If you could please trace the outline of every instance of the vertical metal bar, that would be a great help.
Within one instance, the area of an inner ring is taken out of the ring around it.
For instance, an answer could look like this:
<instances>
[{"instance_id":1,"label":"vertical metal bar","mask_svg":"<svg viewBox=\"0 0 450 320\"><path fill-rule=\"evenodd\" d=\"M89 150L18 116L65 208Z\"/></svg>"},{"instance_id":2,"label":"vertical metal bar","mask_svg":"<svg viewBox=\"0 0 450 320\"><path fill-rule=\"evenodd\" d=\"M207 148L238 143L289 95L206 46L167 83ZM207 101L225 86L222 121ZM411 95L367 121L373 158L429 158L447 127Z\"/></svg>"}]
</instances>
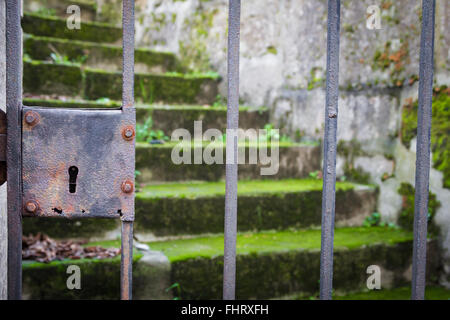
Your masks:
<instances>
[{"instance_id":1,"label":"vertical metal bar","mask_svg":"<svg viewBox=\"0 0 450 320\"><path fill-rule=\"evenodd\" d=\"M8 299L16 300L21 299L22 277L22 203L21 180L21 120L22 98L22 38L20 1L14 0L6 0L6 91L7 117L7 182L8 220Z\"/></svg>"},{"instance_id":2,"label":"vertical metal bar","mask_svg":"<svg viewBox=\"0 0 450 320\"><path fill-rule=\"evenodd\" d=\"M237 138L237 134L239 122L239 65L240 33L240 22L241 0L229 0L229 7L228 50L228 97L227 120L227 131L226 154L233 156L232 162L227 155L226 172L225 220L224 233L224 263L223 286L223 300L235 300L236 274L236 247L237 225L237 194L238 164L237 157L238 151ZM231 135L227 132L234 132Z\"/></svg>"},{"instance_id":3,"label":"vertical metal bar","mask_svg":"<svg viewBox=\"0 0 450 320\"><path fill-rule=\"evenodd\" d=\"M417 300L423 300L425 294L427 231L430 161L430 136L432 112L433 79L434 53L434 37L435 15L435 0L423 0L422 7L422 25L420 59L419 90L419 100L418 121L416 166L415 189L415 208L414 231L413 265L412 278L412 299Z\"/></svg>"},{"instance_id":4,"label":"vertical metal bar","mask_svg":"<svg viewBox=\"0 0 450 320\"><path fill-rule=\"evenodd\" d=\"M123 15L122 19L123 37L123 77L122 106L123 112L130 112L135 113L134 106L134 37L135 33L134 22L134 0L123 0ZM132 300L132 268L133 246L133 221L123 221L121 237L122 241L121 248L121 300Z\"/></svg>"},{"instance_id":5,"label":"vertical metal bar","mask_svg":"<svg viewBox=\"0 0 450 320\"><path fill-rule=\"evenodd\" d=\"M333 261L333 246L334 232L335 210L336 157L337 139L337 126L339 87L339 55L340 13L340 0L328 0L328 24L327 47L327 67L326 90L325 125L324 147L323 180L322 214L321 252L320 277L320 299L324 300L328 300L332 299Z\"/></svg>"},{"instance_id":6,"label":"vertical metal bar","mask_svg":"<svg viewBox=\"0 0 450 320\"><path fill-rule=\"evenodd\" d=\"M132 300L132 267L133 245L133 222L128 222L124 221L122 224L121 237L122 241L121 244L121 300Z\"/></svg>"},{"instance_id":7,"label":"vertical metal bar","mask_svg":"<svg viewBox=\"0 0 450 320\"><path fill-rule=\"evenodd\" d=\"M133 108L134 104L134 36L135 32L134 19L134 0L123 0L123 14L122 18L123 36L123 77L122 100L122 105L123 109Z\"/></svg>"}]
</instances>

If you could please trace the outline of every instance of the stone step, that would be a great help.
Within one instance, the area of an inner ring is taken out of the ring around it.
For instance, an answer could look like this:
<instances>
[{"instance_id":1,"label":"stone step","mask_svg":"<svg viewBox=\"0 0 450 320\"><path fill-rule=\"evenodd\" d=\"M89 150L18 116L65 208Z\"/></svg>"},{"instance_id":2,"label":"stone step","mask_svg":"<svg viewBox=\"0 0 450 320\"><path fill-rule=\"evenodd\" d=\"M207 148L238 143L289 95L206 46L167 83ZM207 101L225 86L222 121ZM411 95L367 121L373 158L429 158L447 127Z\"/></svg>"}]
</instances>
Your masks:
<instances>
[{"instance_id":1,"label":"stone step","mask_svg":"<svg viewBox=\"0 0 450 320\"><path fill-rule=\"evenodd\" d=\"M122 46L83 41L26 35L24 38L24 53L34 60L51 60L51 54L53 53L65 58L69 61L79 62L84 67L114 71L120 71L122 68ZM140 48L135 50L135 71L138 73L163 73L179 70L177 59L174 54L166 52L161 52Z\"/></svg>"},{"instance_id":2,"label":"stone step","mask_svg":"<svg viewBox=\"0 0 450 320\"><path fill-rule=\"evenodd\" d=\"M151 239L155 237L174 236L223 232L224 220L225 182L190 182L188 183L174 183L156 184L141 188L136 195L136 216L135 231L140 235L140 239ZM288 180L268 180L238 181L238 230L242 231L305 228L321 225L322 180L310 179L290 179ZM364 219L375 211L377 194L376 189L369 186L358 185L346 182L338 182L336 186L336 225L341 226L353 226L362 225Z\"/></svg>"},{"instance_id":3,"label":"stone step","mask_svg":"<svg viewBox=\"0 0 450 320\"><path fill-rule=\"evenodd\" d=\"M86 0L82 1L64 0L27 0L23 2L25 12L38 13L45 15L55 15L61 18L67 18L72 14L67 14L67 8L72 5L77 5L80 9L81 21L85 22L90 21L95 21L97 8L95 2Z\"/></svg>"},{"instance_id":4,"label":"stone step","mask_svg":"<svg viewBox=\"0 0 450 320\"><path fill-rule=\"evenodd\" d=\"M175 105L164 105L158 104L148 105L136 104L136 118L138 123L142 124L151 116L153 123L152 130L163 130L165 134L170 137L172 132L177 129L183 128L192 133L194 132L194 121L202 121L203 130L211 129L213 128L225 132L226 128L226 120L227 106ZM121 102L113 100L101 101L91 101L71 99L63 100L52 99L47 97L43 98L30 98L25 97L23 101L24 105L29 106L37 106L57 108L121 108ZM257 109L245 106L240 108L239 119L239 127L245 130L252 128L262 128L269 123L269 113L266 108Z\"/></svg>"},{"instance_id":5,"label":"stone step","mask_svg":"<svg viewBox=\"0 0 450 320\"><path fill-rule=\"evenodd\" d=\"M359 292L352 293L344 295L338 295L333 297L333 300L411 300L411 286L389 289L382 288L379 290L366 290ZM444 287L435 285L427 285L425 293L425 300L450 300L450 290ZM300 296L295 299L302 300L317 300L320 298L317 296Z\"/></svg>"},{"instance_id":6,"label":"stone step","mask_svg":"<svg viewBox=\"0 0 450 320\"><path fill-rule=\"evenodd\" d=\"M238 299L262 299L275 298L291 295L316 295L319 289L320 246L321 240L320 230L247 233L237 234L237 256L236 295ZM133 299L222 299L223 249L223 235L205 237L148 243L152 251L139 252L135 249L133 280ZM412 233L398 229L379 227L336 229L334 243L334 277L333 281L335 293L342 294L365 289L368 275L366 271L368 266L377 265L382 270L381 277L382 288L388 289L406 286L410 280L412 253ZM24 299L119 299L120 261L118 257L112 259L98 260L94 259L55 261L47 264L28 261L23 262L23 285ZM439 258L436 242L429 239L427 251L427 279L438 278ZM67 290L67 269L68 265L78 265L82 271L82 290ZM121 242L117 241L89 244L119 247Z\"/></svg>"},{"instance_id":7,"label":"stone step","mask_svg":"<svg viewBox=\"0 0 450 320\"><path fill-rule=\"evenodd\" d=\"M182 237L190 235L223 233L224 223L224 204L225 182L192 182L190 183L169 183L153 185L141 188L136 195L136 210L135 233L141 241L171 237ZM318 227L321 223L322 180L309 179L271 180L238 181L238 231L244 231ZM43 232L54 238L83 238L104 240L117 238L120 234L120 221L105 219L82 219L74 220L25 218L23 224L23 232L26 236L31 233ZM360 226L366 217L373 213L376 208L377 192L375 188L346 182L338 182L336 196L336 226Z\"/></svg>"},{"instance_id":8,"label":"stone step","mask_svg":"<svg viewBox=\"0 0 450 320\"><path fill-rule=\"evenodd\" d=\"M110 72L94 69L83 68L75 64L59 64L42 61L26 61L24 63L24 71L23 82L25 94L38 95L43 95L47 94L74 97L83 97L89 100L96 100L102 98L108 98L112 100L120 100L122 93L122 74L118 72ZM145 103L152 103L157 102L187 104L214 104L218 93L218 78L214 75L180 74L176 73L164 74L137 74L135 76L135 93L136 101L141 101Z\"/></svg>"},{"instance_id":9,"label":"stone step","mask_svg":"<svg viewBox=\"0 0 450 320\"><path fill-rule=\"evenodd\" d=\"M169 142L162 145L151 145L147 143L138 143L136 147L136 168L140 173L136 178L138 182L144 185L154 182L179 181L217 181L225 179L225 142L216 147L211 147L205 142L201 148L188 143L185 151L190 150L190 163L186 164L175 164L172 158L172 153L177 144L176 142ZM278 149L278 157L271 159L271 164L262 164L260 153L272 148L268 144L267 149L260 149L257 144L248 144L241 143L238 148L246 157L246 163L239 166L239 179L244 180L271 179L303 178L308 177L310 173L320 170L321 166L321 147L317 144L297 144L280 142ZM206 164L203 160L201 164L194 164L194 154L200 152L202 155L206 148L213 148L213 154L222 154L222 162L213 164ZM249 164L248 158L251 153L256 153L258 164ZM272 175L262 175L262 168L269 168L271 166L276 174Z\"/></svg>"},{"instance_id":10,"label":"stone step","mask_svg":"<svg viewBox=\"0 0 450 320\"><path fill-rule=\"evenodd\" d=\"M52 37L56 38L104 43L120 43L122 38L122 29L108 24L97 22L82 22L80 28L80 29L68 29L66 19L27 12L25 12L22 19L22 24L23 32L26 33L38 36Z\"/></svg>"}]
</instances>

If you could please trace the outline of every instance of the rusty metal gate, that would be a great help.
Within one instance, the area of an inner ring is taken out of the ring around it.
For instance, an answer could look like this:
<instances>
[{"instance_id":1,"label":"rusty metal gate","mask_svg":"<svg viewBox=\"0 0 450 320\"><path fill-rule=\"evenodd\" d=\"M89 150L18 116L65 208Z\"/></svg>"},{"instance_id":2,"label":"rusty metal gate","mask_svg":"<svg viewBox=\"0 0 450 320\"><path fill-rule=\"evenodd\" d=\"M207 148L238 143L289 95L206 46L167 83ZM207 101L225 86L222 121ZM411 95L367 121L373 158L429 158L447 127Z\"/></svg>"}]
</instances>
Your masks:
<instances>
[{"instance_id":1,"label":"rusty metal gate","mask_svg":"<svg viewBox=\"0 0 450 320\"><path fill-rule=\"evenodd\" d=\"M117 218L122 220L121 271L121 299L131 299L134 205L135 127L134 89L134 0L123 0L123 81L122 108L113 110L56 109L22 105L22 53L21 8L19 0L6 0L7 45L7 150L6 154L8 189L8 299L21 299L22 227L22 217L71 218Z\"/></svg>"},{"instance_id":2,"label":"rusty metal gate","mask_svg":"<svg viewBox=\"0 0 450 320\"><path fill-rule=\"evenodd\" d=\"M135 134L134 83L134 0L123 0L123 97L122 108L118 110L64 110L22 105L21 15L19 0L6 0L7 22L7 146L6 150L8 193L8 299L21 299L21 273L22 217L87 218L120 218L122 223L121 299L131 299L132 277L132 251L134 211L134 138ZM433 75L435 0L422 0L422 28L420 58L419 101L417 147L415 209L412 290L412 299L424 299L427 234L427 224L430 160L430 139ZM340 0L328 0L327 64L323 180L321 264L320 269L320 298L324 300L332 298L334 228L339 77ZM226 187L225 208L223 298L227 300L235 299L236 273L237 198L238 168L237 161L226 162ZM239 52L241 0L229 0L228 53L228 96L227 129L237 129L239 121ZM238 154L237 139L227 139L226 154Z\"/></svg>"}]
</instances>

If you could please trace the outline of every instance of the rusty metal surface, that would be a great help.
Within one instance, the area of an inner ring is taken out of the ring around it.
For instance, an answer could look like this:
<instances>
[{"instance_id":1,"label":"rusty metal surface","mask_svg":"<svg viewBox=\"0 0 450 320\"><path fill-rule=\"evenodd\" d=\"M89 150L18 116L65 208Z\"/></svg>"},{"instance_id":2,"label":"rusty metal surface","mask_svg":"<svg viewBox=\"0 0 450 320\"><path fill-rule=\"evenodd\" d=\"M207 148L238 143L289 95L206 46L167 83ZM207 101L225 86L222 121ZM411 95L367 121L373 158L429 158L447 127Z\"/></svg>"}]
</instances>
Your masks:
<instances>
[{"instance_id":1,"label":"rusty metal surface","mask_svg":"<svg viewBox=\"0 0 450 320\"><path fill-rule=\"evenodd\" d=\"M340 0L328 0L328 24L327 47L327 66L326 89L325 124L324 146L323 179L322 210L321 254L320 267L320 300L332 300L333 264L333 247L335 216L335 198L337 135L339 84L339 68L340 4Z\"/></svg>"},{"instance_id":2,"label":"rusty metal surface","mask_svg":"<svg viewBox=\"0 0 450 320\"><path fill-rule=\"evenodd\" d=\"M2 110L0 110L0 185L2 185L6 182L7 178L6 156L7 136L7 126L6 113Z\"/></svg>"},{"instance_id":3,"label":"rusty metal surface","mask_svg":"<svg viewBox=\"0 0 450 320\"><path fill-rule=\"evenodd\" d=\"M107 218L121 218L126 221L132 221L134 216L134 193L121 190L125 181L134 181L134 141L125 140L122 135L123 127L134 126L134 119L120 110L86 110L56 109L33 107L24 107L22 152L23 156L22 172L23 186L23 215L37 217L78 218L98 217ZM38 207L33 213L26 209L29 201L37 203ZM26 115L32 113L39 117L39 122L27 121Z\"/></svg>"},{"instance_id":4,"label":"rusty metal surface","mask_svg":"<svg viewBox=\"0 0 450 320\"><path fill-rule=\"evenodd\" d=\"M121 295L120 293L121 300L131 300L132 296L132 267L133 245L133 222L123 222L121 232L121 286L120 284L121 291Z\"/></svg>"},{"instance_id":5,"label":"rusty metal surface","mask_svg":"<svg viewBox=\"0 0 450 320\"><path fill-rule=\"evenodd\" d=\"M133 245L133 233L134 207L134 193L135 147L135 134L136 112L134 106L134 42L135 28L134 11L135 7L134 0L123 0L122 26L123 32L123 78L122 101L122 110L131 122L128 126L124 126L121 132L122 138L134 148L130 154L132 157L132 162L128 164L133 173L128 179L122 182L121 188L122 192L133 199L133 208L132 219L122 219L122 232L121 236L122 242L121 273L121 290L120 295L122 300L132 300L132 267Z\"/></svg>"},{"instance_id":6,"label":"rusty metal surface","mask_svg":"<svg viewBox=\"0 0 450 320\"><path fill-rule=\"evenodd\" d=\"M430 160L430 137L432 110L434 46L435 6L435 0L423 0L422 15L422 25L420 59L419 90L419 101L418 118L416 168L415 188L414 248L413 246L412 285L412 299L417 300L423 300L425 296L426 268L427 232L428 206L429 188Z\"/></svg>"},{"instance_id":7,"label":"rusty metal surface","mask_svg":"<svg viewBox=\"0 0 450 320\"><path fill-rule=\"evenodd\" d=\"M21 123L20 119L22 104L22 32L20 23L21 19L21 11L20 7L21 1L13 0L6 0L6 108L8 116L7 119L7 163L8 167L7 178L8 238L8 299L16 300L21 298L22 285L21 281L22 275L22 216L21 167Z\"/></svg>"}]
</instances>

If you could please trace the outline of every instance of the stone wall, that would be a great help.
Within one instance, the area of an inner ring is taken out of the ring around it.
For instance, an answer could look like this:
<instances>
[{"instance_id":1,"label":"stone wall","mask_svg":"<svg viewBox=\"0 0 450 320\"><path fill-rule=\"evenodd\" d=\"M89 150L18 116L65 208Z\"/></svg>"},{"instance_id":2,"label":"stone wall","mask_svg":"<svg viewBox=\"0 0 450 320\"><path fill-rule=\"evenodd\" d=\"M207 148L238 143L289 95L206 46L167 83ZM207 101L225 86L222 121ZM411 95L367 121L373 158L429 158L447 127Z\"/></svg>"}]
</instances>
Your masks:
<instances>
[{"instance_id":1,"label":"stone wall","mask_svg":"<svg viewBox=\"0 0 450 320\"><path fill-rule=\"evenodd\" d=\"M382 0L342 0L341 30L340 91L338 137L341 146L338 158L338 177L351 175L380 186L378 209L385 221L396 222L403 201L397 190L401 182L414 183L415 161L415 144L408 150L400 143L400 135L402 107L407 98L417 99L419 63L421 1L401 0L394 1ZM241 57L241 102L257 107L266 105L271 111L271 122L291 137L306 140L320 140L323 134L325 95L324 89L326 65L326 28L327 0L296 0L244 0L242 4ZM227 0L137 0L137 27L136 38L138 45L176 52L185 66L195 71L216 71L222 76L221 95L226 97ZM450 85L450 36L449 32L450 4L447 0L437 0L435 67L436 85ZM447 268L450 264L450 190L443 188L442 173L432 169L430 187L442 204L434 220L441 228L441 243ZM370 30L366 28L367 8L371 5L378 5L381 10L381 30ZM448 278L441 281L450 285Z\"/></svg>"}]
</instances>

